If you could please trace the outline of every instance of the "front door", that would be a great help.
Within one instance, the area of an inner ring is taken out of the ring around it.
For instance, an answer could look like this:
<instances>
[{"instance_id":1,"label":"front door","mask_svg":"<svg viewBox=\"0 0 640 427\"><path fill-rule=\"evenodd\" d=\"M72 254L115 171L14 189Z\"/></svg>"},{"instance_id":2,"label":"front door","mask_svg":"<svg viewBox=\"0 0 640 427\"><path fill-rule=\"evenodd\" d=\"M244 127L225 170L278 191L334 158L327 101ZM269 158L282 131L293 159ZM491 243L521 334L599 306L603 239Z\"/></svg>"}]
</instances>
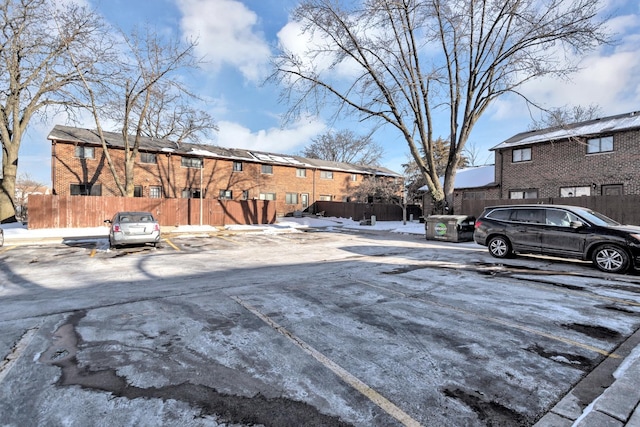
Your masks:
<instances>
[{"instance_id":1,"label":"front door","mask_svg":"<svg viewBox=\"0 0 640 427\"><path fill-rule=\"evenodd\" d=\"M301 202L303 210L307 208L309 205L309 194L305 193L301 194Z\"/></svg>"}]
</instances>

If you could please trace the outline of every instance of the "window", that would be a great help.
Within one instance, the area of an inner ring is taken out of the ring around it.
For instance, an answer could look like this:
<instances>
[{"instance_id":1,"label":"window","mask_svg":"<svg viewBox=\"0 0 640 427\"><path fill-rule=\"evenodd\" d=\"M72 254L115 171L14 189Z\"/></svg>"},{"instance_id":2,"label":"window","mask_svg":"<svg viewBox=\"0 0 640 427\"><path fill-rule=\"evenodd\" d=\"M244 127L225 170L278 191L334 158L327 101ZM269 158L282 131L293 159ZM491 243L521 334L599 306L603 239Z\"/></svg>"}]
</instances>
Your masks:
<instances>
[{"instance_id":1,"label":"window","mask_svg":"<svg viewBox=\"0 0 640 427\"><path fill-rule=\"evenodd\" d=\"M612 135L607 137L589 139L587 142L587 152L588 154L604 152L610 152L614 150L613 143L613 139Z\"/></svg>"},{"instance_id":2,"label":"window","mask_svg":"<svg viewBox=\"0 0 640 427\"><path fill-rule=\"evenodd\" d=\"M233 199L232 190L220 190L219 194L219 198L222 199L231 200Z\"/></svg>"},{"instance_id":3,"label":"window","mask_svg":"<svg viewBox=\"0 0 640 427\"><path fill-rule=\"evenodd\" d=\"M273 172L273 167L272 165L262 164L261 167L261 173L264 174L272 174Z\"/></svg>"},{"instance_id":4,"label":"window","mask_svg":"<svg viewBox=\"0 0 640 427\"><path fill-rule=\"evenodd\" d=\"M302 178L306 177L306 169L301 168L297 168L299 169L296 169L296 176Z\"/></svg>"},{"instance_id":5,"label":"window","mask_svg":"<svg viewBox=\"0 0 640 427\"><path fill-rule=\"evenodd\" d=\"M276 200L276 194L274 193L260 193L259 195L259 199L262 200Z\"/></svg>"},{"instance_id":6,"label":"window","mask_svg":"<svg viewBox=\"0 0 640 427\"><path fill-rule=\"evenodd\" d=\"M602 185L601 187L601 191L602 195L611 196L621 196L624 194L623 189L623 184L611 184L607 185Z\"/></svg>"},{"instance_id":7,"label":"window","mask_svg":"<svg viewBox=\"0 0 640 427\"><path fill-rule=\"evenodd\" d=\"M531 159L531 148L524 148L520 149L514 149L512 152L512 162L516 163L517 162L521 162L530 161Z\"/></svg>"},{"instance_id":8,"label":"window","mask_svg":"<svg viewBox=\"0 0 640 427\"><path fill-rule=\"evenodd\" d=\"M134 197L143 197L143 187L141 186L134 186Z\"/></svg>"},{"instance_id":9,"label":"window","mask_svg":"<svg viewBox=\"0 0 640 427\"><path fill-rule=\"evenodd\" d=\"M511 220L528 223L545 223L545 209L515 209L511 216Z\"/></svg>"},{"instance_id":10,"label":"window","mask_svg":"<svg viewBox=\"0 0 640 427\"><path fill-rule=\"evenodd\" d=\"M242 200L249 200L249 190L243 190L242 193Z\"/></svg>"},{"instance_id":11,"label":"window","mask_svg":"<svg viewBox=\"0 0 640 427\"><path fill-rule=\"evenodd\" d=\"M591 186L576 186L574 187L560 187L560 197L569 197L590 196L591 194Z\"/></svg>"},{"instance_id":12,"label":"window","mask_svg":"<svg viewBox=\"0 0 640 427\"><path fill-rule=\"evenodd\" d=\"M83 159L93 159L94 157L94 147L76 146L75 149L75 157Z\"/></svg>"},{"instance_id":13,"label":"window","mask_svg":"<svg viewBox=\"0 0 640 427\"><path fill-rule=\"evenodd\" d=\"M86 196L101 196L101 184L70 184L70 195L75 196L75 195Z\"/></svg>"},{"instance_id":14,"label":"window","mask_svg":"<svg viewBox=\"0 0 640 427\"><path fill-rule=\"evenodd\" d=\"M320 174L320 178L325 179L333 179L333 172L331 171L321 171Z\"/></svg>"},{"instance_id":15,"label":"window","mask_svg":"<svg viewBox=\"0 0 640 427\"><path fill-rule=\"evenodd\" d=\"M155 153L151 153L141 152L140 155L140 162L143 163L152 164L156 164L157 162L156 154Z\"/></svg>"},{"instance_id":16,"label":"window","mask_svg":"<svg viewBox=\"0 0 640 427\"><path fill-rule=\"evenodd\" d=\"M513 190L509 192L509 198L512 199L533 199L538 197L538 193L536 189L529 189L527 190Z\"/></svg>"},{"instance_id":17,"label":"window","mask_svg":"<svg viewBox=\"0 0 640 427\"><path fill-rule=\"evenodd\" d=\"M203 159L201 158L187 157L182 157L181 160L181 166L189 168L202 168L203 164Z\"/></svg>"},{"instance_id":18,"label":"window","mask_svg":"<svg viewBox=\"0 0 640 427\"><path fill-rule=\"evenodd\" d=\"M570 212L558 209L546 209L546 224L549 225L568 227L571 225L571 222L579 221L578 217Z\"/></svg>"},{"instance_id":19,"label":"window","mask_svg":"<svg viewBox=\"0 0 640 427\"><path fill-rule=\"evenodd\" d=\"M158 186L150 186L149 191L149 197L152 198L162 198L162 187Z\"/></svg>"},{"instance_id":20,"label":"window","mask_svg":"<svg viewBox=\"0 0 640 427\"><path fill-rule=\"evenodd\" d=\"M239 161L234 161L233 164L233 172L239 172L243 171L243 163Z\"/></svg>"},{"instance_id":21,"label":"window","mask_svg":"<svg viewBox=\"0 0 640 427\"><path fill-rule=\"evenodd\" d=\"M298 194L296 193L286 193L285 199L285 203L288 204L298 204Z\"/></svg>"},{"instance_id":22,"label":"window","mask_svg":"<svg viewBox=\"0 0 640 427\"><path fill-rule=\"evenodd\" d=\"M320 201L330 201L332 200L332 196L330 195L320 195L319 198Z\"/></svg>"},{"instance_id":23,"label":"window","mask_svg":"<svg viewBox=\"0 0 640 427\"><path fill-rule=\"evenodd\" d=\"M182 190L182 198L201 198L201 192L199 188L187 188ZM204 199L204 194L202 196Z\"/></svg>"},{"instance_id":24,"label":"window","mask_svg":"<svg viewBox=\"0 0 640 427\"><path fill-rule=\"evenodd\" d=\"M357 180L357 174L351 174L351 180L352 182L356 182Z\"/></svg>"}]
</instances>

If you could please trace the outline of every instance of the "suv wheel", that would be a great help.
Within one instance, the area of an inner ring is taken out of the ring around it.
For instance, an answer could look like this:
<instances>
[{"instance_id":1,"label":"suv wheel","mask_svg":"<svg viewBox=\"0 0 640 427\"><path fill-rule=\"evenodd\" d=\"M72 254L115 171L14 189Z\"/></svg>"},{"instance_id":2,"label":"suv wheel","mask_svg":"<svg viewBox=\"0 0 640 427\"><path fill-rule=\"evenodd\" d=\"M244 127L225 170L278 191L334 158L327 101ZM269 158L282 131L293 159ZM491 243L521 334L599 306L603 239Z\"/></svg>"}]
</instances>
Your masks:
<instances>
[{"instance_id":1,"label":"suv wheel","mask_svg":"<svg viewBox=\"0 0 640 427\"><path fill-rule=\"evenodd\" d=\"M592 260L596 267L602 271L613 273L618 273L626 271L629 267L630 261L629 257L626 251L617 246L611 245L602 245L593 252Z\"/></svg>"},{"instance_id":2,"label":"suv wheel","mask_svg":"<svg viewBox=\"0 0 640 427\"><path fill-rule=\"evenodd\" d=\"M511 245L507 238L500 236L495 236L490 239L488 245L488 249L490 253L493 257L500 258L509 258L512 254L512 250Z\"/></svg>"}]
</instances>

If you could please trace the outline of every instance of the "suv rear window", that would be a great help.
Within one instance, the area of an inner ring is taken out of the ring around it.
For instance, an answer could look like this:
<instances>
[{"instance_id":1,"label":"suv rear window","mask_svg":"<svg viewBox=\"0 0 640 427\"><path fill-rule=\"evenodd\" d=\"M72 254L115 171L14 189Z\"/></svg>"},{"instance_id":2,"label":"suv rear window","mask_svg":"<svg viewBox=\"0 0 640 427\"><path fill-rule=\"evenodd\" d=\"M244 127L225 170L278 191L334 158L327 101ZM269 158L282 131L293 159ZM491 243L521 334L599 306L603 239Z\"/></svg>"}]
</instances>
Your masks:
<instances>
[{"instance_id":1,"label":"suv rear window","mask_svg":"<svg viewBox=\"0 0 640 427\"><path fill-rule=\"evenodd\" d=\"M512 220L520 222L531 223L545 223L545 215L543 209L515 209L511 217Z\"/></svg>"},{"instance_id":2,"label":"suv rear window","mask_svg":"<svg viewBox=\"0 0 640 427\"><path fill-rule=\"evenodd\" d=\"M510 209L495 209L487 214L486 217L493 219L502 220L509 220L512 210Z\"/></svg>"}]
</instances>

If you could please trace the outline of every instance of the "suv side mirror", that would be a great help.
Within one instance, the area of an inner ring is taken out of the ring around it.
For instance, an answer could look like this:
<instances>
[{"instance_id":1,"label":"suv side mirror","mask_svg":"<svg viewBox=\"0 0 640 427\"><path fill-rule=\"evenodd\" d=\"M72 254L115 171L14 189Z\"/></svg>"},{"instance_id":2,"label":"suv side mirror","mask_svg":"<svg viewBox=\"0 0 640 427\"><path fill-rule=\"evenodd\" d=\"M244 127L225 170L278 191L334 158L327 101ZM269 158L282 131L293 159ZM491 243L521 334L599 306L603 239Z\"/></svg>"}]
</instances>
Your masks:
<instances>
[{"instance_id":1,"label":"suv side mirror","mask_svg":"<svg viewBox=\"0 0 640 427\"><path fill-rule=\"evenodd\" d=\"M105 222L103 223L110 224L113 222L109 219L103 221Z\"/></svg>"},{"instance_id":2,"label":"suv side mirror","mask_svg":"<svg viewBox=\"0 0 640 427\"><path fill-rule=\"evenodd\" d=\"M571 221L570 226L572 228L576 229L580 228L584 226L584 223L580 221Z\"/></svg>"}]
</instances>

